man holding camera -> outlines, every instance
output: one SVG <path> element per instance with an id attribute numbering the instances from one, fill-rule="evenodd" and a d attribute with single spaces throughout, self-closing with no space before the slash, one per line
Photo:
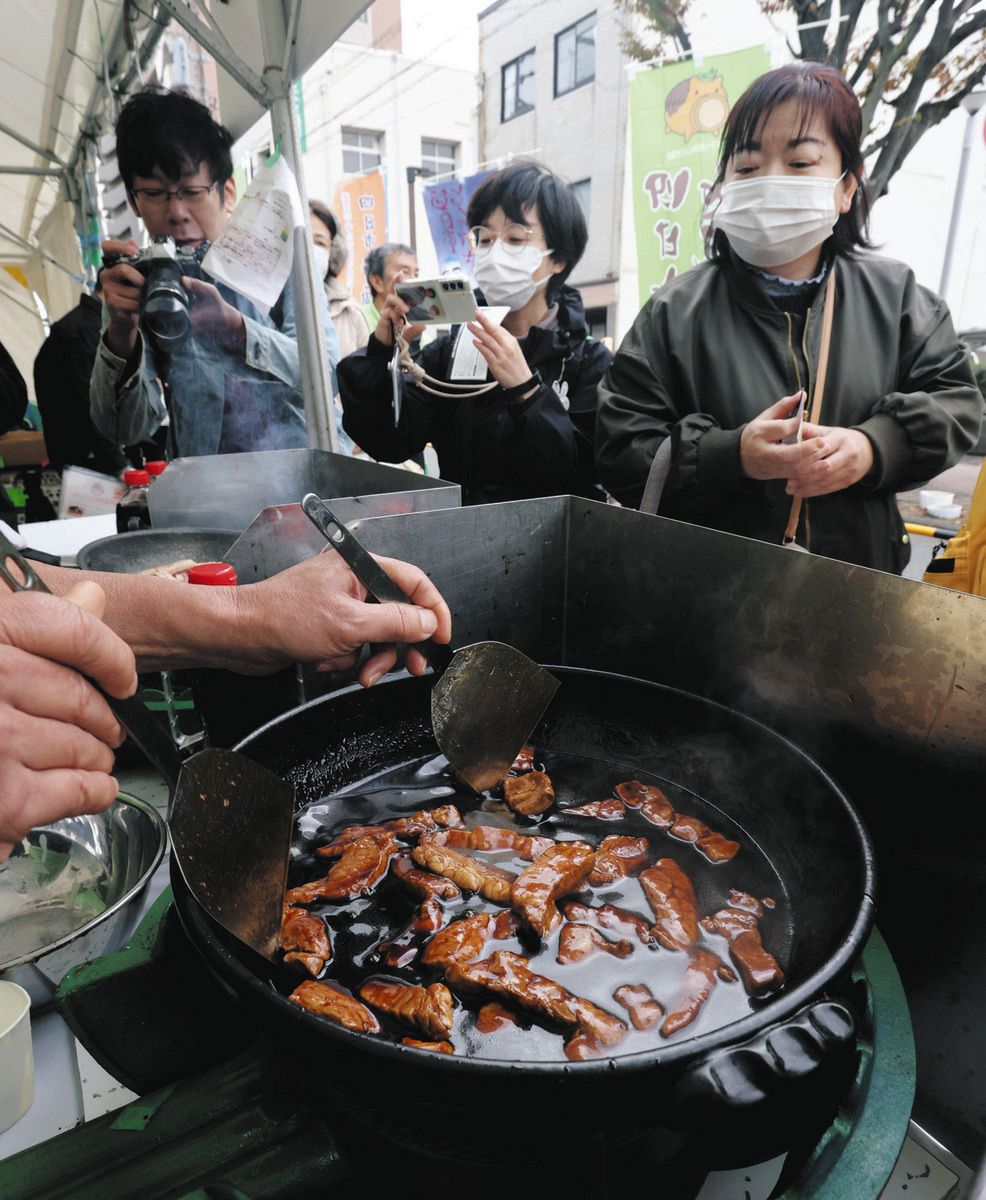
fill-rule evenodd
<path id="1" fill-rule="evenodd" d="M 294 305 L 290 281 L 267 317 L 244 296 L 221 284 L 211 282 L 195 261 L 222 232 L 237 200 L 230 151 L 233 139 L 200 102 L 180 93 L 148 90 L 129 98 L 117 122 L 117 159 L 130 204 L 153 238 L 171 238 L 182 271 L 180 283 L 188 298 L 188 314 L 181 311 L 184 300 L 171 298 L 179 323 L 189 324 L 188 337 L 172 338 L 151 332 L 142 316 L 150 276 L 160 269 L 159 259 L 172 253 L 170 245 L 155 245 L 138 257 L 134 241 L 104 241 L 103 255 L 110 264 L 100 272 L 104 295 L 103 331 L 90 384 L 91 416 L 96 427 L 111 441 L 128 446 L 147 439 L 168 420 L 168 457 L 308 446 L 294 321 Z M 338 341 L 322 295 L 318 296 L 331 369 L 338 360 Z"/>

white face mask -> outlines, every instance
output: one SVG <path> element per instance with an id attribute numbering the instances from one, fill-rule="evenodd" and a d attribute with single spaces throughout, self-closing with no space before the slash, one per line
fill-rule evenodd
<path id="1" fill-rule="evenodd" d="M 324 281 L 328 272 L 330 253 L 329 249 L 315 244 L 313 248 L 314 253 L 315 271 L 317 281 Z"/>
<path id="2" fill-rule="evenodd" d="M 734 180 L 721 188 L 721 199 L 712 219 L 715 228 L 725 233 L 734 252 L 745 261 L 757 267 L 770 268 L 792 262 L 821 244 L 830 234 L 839 215 L 836 208 L 835 189 L 845 173 L 837 179 L 808 176 L 765 176 Z"/>
<path id="3" fill-rule="evenodd" d="M 497 238 L 490 248 L 475 250 L 475 278 L 489 305 L 507 305 L 513 312 L 523 308 L 539 289 L 547 283 L 551 275 L 535 281 L 532 277 L 542 261 L 551 251 L 541 251 L 536 247 L 528 245 L 518 253 L 511 253 L 504 249 L 501 238 Z"/>

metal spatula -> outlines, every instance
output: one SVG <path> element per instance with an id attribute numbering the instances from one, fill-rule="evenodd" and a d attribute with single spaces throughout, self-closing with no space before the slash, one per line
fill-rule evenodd
<path id="1" fill-rule="evenodd" d="M 101 693 L 128 734 L 167 781 L 171 795 L 168 822 L 174 854 L 189 889 L 210 916 L 262 956 L 272 960 L 278 944 L 294 814 L 294 788 L 239 752 L 215 749 L 204 750 L 183 761 L 166 732 L 137 698 L 120 699 Z M 13 591 L 50 591 L 27 560 L 0 533 L 0 575 Z"/>
<path id="2" fill-rule="evenodd" d="M 504 778 L 522 746 L 538 723 L 560 683 L 546 670 L 515 648 L 500 642 L 481 642 L 453 651 L 429 639 L 416 644 L 437 675 L 431 698 L 432 725 L 437 744 L 457 776 L 478 792 L 493 787 Z M 411 603 L 405 593 L 395 584 L 346 526 L 336 519 L 328 505 L 312 493 L 303 498 L 302 509 L 378 602 Z"/>

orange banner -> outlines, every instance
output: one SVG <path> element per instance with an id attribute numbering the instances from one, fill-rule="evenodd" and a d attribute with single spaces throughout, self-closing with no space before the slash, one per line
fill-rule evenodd
<path id="1" fill-rule="evenodd" d="M 335 192 L 334 209 L 350 248 L 350 259 L 339 278 L 361 305 L 370 301 L 371 295 L 363 270 L 363 263 L 368 251 L 387 242 L 385 185 L 382 173 L 374 172 L 365 175 L 351 178 L 340 183 Z"/>

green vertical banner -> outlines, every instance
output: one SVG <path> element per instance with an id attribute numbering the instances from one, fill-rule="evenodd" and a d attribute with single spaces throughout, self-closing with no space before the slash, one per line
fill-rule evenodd
<path id="1" fill-rule="evenodd" d="M 302 153 L 306 153 L 308 148 L 307 143 L 307 131 L 303 89 L 301 78 L 293 83 L 293 99 L 297 124 L 300 148 Z"/>
<path id="2" fill-rule="evenodd" d="M 703 240 L 703 213 L 716 173 L 721 134 L 731 105 L 754 79 L 771 68 L 768 50 L 761 46 L 704 58 L 700 68 L 691 58 L 642 71 L 631 81 L 629 92 L 631 131 L 631 174 L 641 306 L 648 300 L 653 291 L 705 259 Z"/>

